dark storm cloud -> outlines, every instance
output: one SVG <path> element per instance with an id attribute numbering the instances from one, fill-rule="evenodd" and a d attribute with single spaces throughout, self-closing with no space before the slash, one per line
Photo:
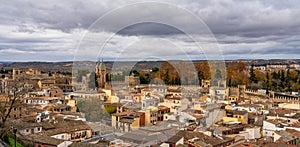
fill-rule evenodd
<path id="1" fill-rule="evenodd" d="M 149 22 L 149 23 L 144 22 L 146 23 L 140 23 L 129 26 L 125 28 L 118 32 L 117 33 L 121 35 L 142 35 L 159 36 L 171 35 L 178 34 L 184 34 L 183 32 L 171 26 L 170 26 L 163 24 Z"/>
<path id="2" fill-rule="evenodd" d="M 282 1 L 278 2 L 268 1 L 234 1 L 230 0 L 226 1 L 216 1 L 206 2 L 203 0 L 195 2 L 172 2 L 196 14 L 209 26 L 213 33 L 218 34 L 224 34 L 251 37 L 255 37 L 271 35 L 294 34 L 299 34 L 300 30 L 300 20 L 298 19 L 300 15 L 300 9 L 296 6 L 300 6 L 299 1 Z M 109 1 L 97 2 L 92 0 L 84 1 L 75 0 L 73 1 L 43 1 L 33 0 L 28 2 L 19 0 L 15 0 L 11 1 L 5 1 L 1 3 L 0 10 L 1 14 L 0 16 L 2 24 L 12 25 L 15 24 L 20 26 L 24 23 L 35 23 L 42 27 L 46 28 L 59 29 L 64 31 L 68 31 L 75 28 L 82 28 L 86 29 L 96 20 L 105 13 L 127 3 L 120 1 Z M 136 34 L 133 32 L 138 30 L 139 34 L 148 35 L 156 35 L 175 34 L 179 32 L 163 25 L 159 26 L 154 24 L 144 24 L 140 25 L 134 25 L 119 33 L 126 35 Z M 162 17 L 164 13 L 165 9 L 158 9 L 154 13 L 156 17 Z M 169 20 L 174 19 L 175 22 L 182 23 L 181 16 L 175 16 Z M 116 18 L 116 23 L 119 21 L 125 21 L 126 17 L 120 15 L 120 18 Z M 136 8 L 141 11 L 137 11 L 136 15 L 143 15 L 143 8 Z M 23 31 L 33 32 L 34 30 L 23 28 Z M 109 25 L 114 28 L 114 23 Z M 190 25 L 188 21 L 183 23 Z"/>
<path id="3" fill-rule="evenodd" d="M 299 55 L 300 37 L 300 1 L 292 0 L 286 1 L 256 0 L 242 1 L 236 0 L 214 1 L 201 0 L 197 1 L 190 0 L 186 1 L 175 0 L 177 1 L 167 1 L 191 12 L 203 20 L 211 30 L 216 37 L 225 55 L 238 55 L 243 54 L 250 57 L 254 54 L 278 54 L 278 57 L 284 57 L 288 58 L 290 54 L 294 54 Z M 62 51 L 69 52 L 75 49 L 81 33 L 73 30 L 86 30 L 99 18 L 115 8 L 136 2 L 137 1 L 126 1 L 117 0 L 113 1 L 107 0 L 100 1 L 92 0 L 80 1 L 82 0 L 63 1 L 59 0 L 47 1 L 33 0 L 27 1 L 16 0 L 2 1 L 0 7 L 0 56 L 2 60 L 4 56 L 11 56 L 7 52 L 20 52 L 24 53 L 29 52 L 51 52 L 54 56 L 59 54 Z M 167 25 L 154 23 L 139 23 L 126 27 L 116 34 L 121 38 L 128 36 L 150 36 L 154 38 L 175 38 L 181 41 L 192 44 L 191 40 L 181 39 L 183 33 L 177 29 Z M 147 9 L 136 7 L 127 11 L 132 11 L 136 12 L 135 14 L 142 17 L 152 15 L 159 18 L 166 18 L 165 9 L 159 8 L 152 12 L 147 12 Z M 198 27 L 190 21 L 185 19 L 186 17 L 176 13 L 176 15 L 168 17 L 168 20 L 175 24 L 190 26 L 191 31 Z M 104 26 L 108 32 L 117 26 L 120 22 L 127 21 L 127 12 L 123 15 L 119 15 Z M 118 48 L 119 40 L 114 40 L 109 44 L 112 45 L 111 50 Z"/>
<path id="4" fill-rule="evenodd" d="M 76 28 L 87 28 L 98 18 L 106 12 L 110 10 L 116 3 L 110 1 L 109 8 L 105 1 L 96 1 L 92 0 L 82 1 L 78 0 L 66 1 L 55 0 L 51 1 L 46 1 L 32 0 L 30 1 L 14 0 L 11 1 L 5 1 L 1 2 L 0 10 L 1 16 L 0 14 L 1 23 L 9 25 L 16 25 L 21 26 L 25 23 L 36 24 L 40 27 L 44 28 L 59 29 L 65 31 L 69 31 Z M 27 30 L 30 32 L 33 30 Z"/>
<path id="5" fill-rule="evenodd" d="M 290 47 L 279 47 L 275 48 L 275 47 L 273 48 L 267 48 L 261 51 L 256 50 L 251 52 L 251 53 L 256 54 L 271 54 L 278 53 L 280 55 L 281 53 L 290 54 L 296 54 L 300 55 L 300 50 L 298 48 Z"/>
<path id="6" fill-rule="evenodd" d="M 300 54 L 300 50 L 294 48 L 286 47 L 276 47 L 278 48 L 273 47 L 271 48 L 266 48 L 263 50 L 255 50 L 247 49 L 243 49 L 228 51 L 223 54 L 228 55 L 245 55 L 250 54 L 248 55 L 255 54 L 263 54 L 267 55 L 268 54 L 272 54 L 277 53 L 278 55 L 283 54 L 294 54 L 298 55 Z"/>

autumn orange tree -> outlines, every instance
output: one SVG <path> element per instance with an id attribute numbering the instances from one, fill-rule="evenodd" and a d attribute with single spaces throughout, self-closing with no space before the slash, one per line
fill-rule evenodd
<path id="1" fill-rule="evenodd" d="M 197 72 L 198 76 L 199 84 L 201 85 L 202 80 L 210 80 L 211 78 L 212 73 L 211 72 L 209 64 L 207 61 L 203 61 L 201 62 L 195 63 L 195 67 L 198 73 Z"/>
<path id="2" fill-rule="evenodd" d="M 211 73 L 209 63 L 206 61 L 196 62 L 196 63 L 184 61 L 172 61 L 168 62 L 166 61 L 162 63 L 160 68 L 158 72 L 156 73 L 156 77 L 161 79 L 167 84 L 173 85 L 174 83 L 175 85 L 182 84 L 200 84 L 201 86 L 201 80 L 210 80 L 211 78 Z"/>
<path id="3" fill-rule="evenodd" d="M 202 61 L 204 62 L 196 63 L 195 65 L 197 72 L 198 70 L 198 75 L 200 75 L 200 76 L 199 78 L 204 80 L 208 80 L 211 79 L 211 73 L 209 63 L 206 61 Z"/>
<path id="4" fill-rule="evenodd" d="M 229 64 L 227 68 L 227 85 L 229 86 L 233 86 L 235 87 L 241 84 L 246 85 L 250 83 L 247 72 L 245 63 L 238 61 L 240 62 Z"/>
<path id="5" fill-rule="evenodd" d="M 177 85 L 180 84 L 180 80 L 179 71 L 177 71 L 177 69 L 171 64 L 174 64 L 175 66 L 175 63 L 170 63 L 166 61 L 164 61 L 161 65 L 161 66 L 157 74 L 158 78 L 162 79 L 165 83 L 166 84 L 175 85 L 173 84 Z"/>

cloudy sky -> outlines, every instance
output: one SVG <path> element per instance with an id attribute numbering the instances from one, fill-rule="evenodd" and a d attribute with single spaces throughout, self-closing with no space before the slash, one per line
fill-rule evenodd
<path id="1" fill-rule="evenodd" d="M 169 8 L 151 6 L 151 9 L 144 5 L 134 5 L 137 1 L 109 0 L 53 0 L 49 1 L 31 0 L 12 0 L 8 1 L 2 0 L 0 7 L 0 61 L 60 61 L 85 60 L 95 60 L 100 56 L 107 60 L 114 60 L 118 58 L 139 60 L 152 58 L 161 59 L 180 59 L 188 56 L 193 59 L 206 59 L 208 54 L 219 54 L 211 58 L 218 59 L 218 57 L 228 59 L 271 59 L 275 58 L 292 59 L 299 59 L 300 51 L 300 2 L 288 0 L 283 1 L 261 0 L 238 1 L 232 0 L 209 1 L 205 0 L 180 0 L 164 1 L 173 6 Z M 147 18 L 151 19 L 166 20 L 172 25 L 153 22 L 136 22 L 120 29 L 120 23 L 133 21 L 137 18 Z M 189 36 L 198 38 L 198 44 L 207 44 L 216 43 L 221 52 L 215 53 L 215 46 L 203 45 L 197 46 Z M 199 25 L 194 21 L 199 19 L 203 24 L 202 29 L 206 28 L 205 33 L 212 33 L 209 38 L 199 30 Z M 197 19 L 192 19 L 188 14 L 172 8 L 177 7 L 184 11 L 191 13 Z M 111 38 L 109 42 L 105 44 L 101 53 L 101 45 L 107 38 Z M 102 18 L 110 15 L 111 19 L 104 22 Z M 211 35 L 215 37 L 217 42 L 212 41 Z M 120 11 L 116 15 L 113 11 Z M 189 28 L 184 31 L 180 28 Z"/>

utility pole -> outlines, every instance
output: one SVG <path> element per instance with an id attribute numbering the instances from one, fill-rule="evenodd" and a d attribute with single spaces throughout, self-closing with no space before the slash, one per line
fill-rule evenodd
<path id="1" fill-rule="evenodd" d="M 17 140 L 16 134 L 17 132 L 17 128 L 13 128 L 14 138 L 14 147 L 16 147 L 16 142 L 17 144 L 16 140 Z"/>

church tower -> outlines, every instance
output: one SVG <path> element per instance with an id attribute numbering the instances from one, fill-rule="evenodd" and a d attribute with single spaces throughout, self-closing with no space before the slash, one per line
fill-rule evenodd
<path id="1" fill-rule="evenodd" d="M 99 59 L 96 65 L 96 70 L 95 72 L 96 74 L 97 83 L 98 87 L 97 85 L 98 90 L 101 89 L 105 88 L 106 80 L 106 67 L 103 61 L 103 58 L 101 63 Z"/>

